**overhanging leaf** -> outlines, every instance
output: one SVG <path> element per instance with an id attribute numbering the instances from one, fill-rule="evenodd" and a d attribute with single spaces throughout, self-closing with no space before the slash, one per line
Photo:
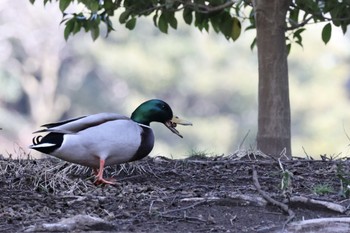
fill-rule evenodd
<path id="1" fill-rule="evenodd" d="M 74 26 L 72 32 L 73 35 L 80 31 L 81 27 L 81 23 L 80 25 L 79 21 L 75 21 L 74 24 Z"/>
<path id="2" fill-rule="evenodd" d="M 347 29 L 348 25 L 348 23 L 343 23 L 342 22 L 341 27 L 343 34 L 346 34 Z"/>
<path id="3" fill-rule="evenodd" d="M 166 15 L 163 12 L 159 18 L 158 23 L 158 27 L 161 32 L 166 33 L 167 33 L 168 29 L 168 23 Z"/>
<path id="4" fill-rule="evenodd" d="M 289 55 L 291 50 L 291 44 L 290 43 L 286 45 L 287 54 Z"/>
<path id="5" fill-rule="evenodd" d="M 256 37 L 255 37 L 250 46 L 250 49 L 253 50 L 256 45 Z"/>
<path id="6" fill-rule="evenodd" d="M 218 33 L 220 30 L 220 25 L 221 21 L 220 21 L 221 19 L 219 13 L 218 15 L 211 17 L 210 16 L 210 20 L 209 18 L 212 27 L 215 32 Z"/>
<path id="7" fill-rule="evenodd" d="M 229 13 L 224 12 L 221 16 L 221 23 L 219 25 L 221 33 L 224 35 L 227 40 L 231 38 L 232 34 L 233 24 L 233 20 L 230 15 Z"/>
<path id="8" fill-rule="evenodd" d="M 85 4 L 88 8 L 90 11 L 94 12 L 98 11 L 99 7 L 99 1 L 93 0 L 89 0 L 91 1 L 86 1 Z"/>
<path id="9" fill-rule="evenodd" d="M 136 18 L 131 18 L 131 19 L 127 21 L 125 25 L 127 29 L 128 28 L 129 30 L 133 30 L 135 28 L 136 24 Z"/>
<path id="10" fill-rule="evenodd" d="M 177 20 L 174 15 L 168 15 L 168 18 L 167 16 L 169 24 L 172 28 L 177 29 Z"/>
<path id="11" fill-rule="evenodd" d="M 100 33 L 100 30 L 98 24 L 97 26 L 90 28 L 91 36 L 94 42 L 96 39 L 97 39 Z"/>
<path id="12" fill-rule="evenodd" d="M 64 34 L 65 41 L 66 40 L 68 40 L 69 35 L 73 32 L 75 21 L 75 19 L 73 18 L 69 20 L 68 20 L 65 25 Z"/>
<path id="13" fill-rule="evenodd" d="M 130 11 L 128 10 L 125 11 L 121 13 L 119 18 L 119 22 L 122 24 L 126 23 L 126 22 L 128 19 L 130 15 Z"/>
<path id="14" fill-rule="evenodd" d="M 256 26 L 255 25 L 251 25 L 247 27 L 246 26 L 245 31 L 246 31 L 254 29 L 256 29 Z"/>
<path id="15" fill-rule="evenodd" d="M 209 19 L 208 15 L 203 13 L 195 12 L 195 17 L 194 26 L 198 28 L 201 32 L 204 28 L 207 32 L 209 29 Z"/>
<path id="16" fill-rule="evenodd" d="M 153 20 L 154 26 L 158 27 L 157 26 L 158 17 L 158 13 L 157 11 L 155 15 L 154 13 Z"/>
<path id="17" fill-rule="evenodd" d="M 331 37 L 332 29 L 331 23 L 329 23 L 325 25 L 322 30 L 322 39 L 325 44 L 327 44 L 329 41 Z"/>
<path id="18" fill-rule="evenodd" d="M 237 40 L 239 38 L 241 31 L 241 24 L 239 20 L 235 17 L 232 20 L 232 26 L 231 37 L 233 41 Z"/>
<path id="19" fill-rule="evenodd" d="M 67 8 L 71 2 L 71 0 L 60 0 L 59 3 L 59 7 L 62 13 L 63 12 L 67 9 Z"/>
<path id="20" fill-rule="evenodd" d="M 193 18 L 192 11 L 193 13 L 192 9 L 186 8 L 183 11 L 183 18 L 186 24 L 191 25 Z"/>

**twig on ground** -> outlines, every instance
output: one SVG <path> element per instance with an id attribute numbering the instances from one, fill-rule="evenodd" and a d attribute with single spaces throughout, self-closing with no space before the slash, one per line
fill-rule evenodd
<path id="1" fill-rule="evenodd" d="M 311 157 L 310 157 L 303 146 L 302 147 L 303 151 L 307 159 L 311 160 L 313 158 Z"/>
<path id="2" fill-rule="evenodd" d="M 167 215 L 162 215 L 160 216 L 164 218 L 168 218 L 182 220 L 194 221 L 207 222 L 208 220 L 198 217 L 194 217 L 188 216 L 187 215 L 185 212 L 184 215 L 184 216 Z"/>
<path id="3" fill-rule="evenodd" d="M 317 200 L 306 197 L 300 196 L 294 196 L 290 198 L 289 202 L 295 204 L 301 203 L 312 207 L 322 207 L 329 210 L 340 213 L 345 213 L 347 210 L 347 208 L 339 204 L 334 203 L 332 202 Z"/>
<path id="4" fill-rule="evenodd" d="M 266 192 L 262 190 L 259 182 L 257 172 L 255 166 L 252 167 L 253 173 L 253 182 L 258 192 L 265 200 L 274 205 L 278 207 L 288 214 L 289 217 L 288 218 L 284 224 L 285 227 L 295 216 L 295 213 L 285 204 L 278 201 L 270 197 Z"/>
<path id="5" fill-rule="evenodd" d="M 226 195 L 228 196 L 222 197 L 218 196 L 202 197 L 196 197 L 184 198 L 180 200 L 181 202 L 198 201 L 204 201 L 213 203 L 223 202 L 237 204 L 237 203 L 246 205 L 259 206 L 266 206 L 267 203 L 266 200 L 261 197 L 257 195 L 247 194 L 234 193 L 230 193 Z"/>
<path id="6" fill-rule="evenodd" d="M 189 206 L 187 206 L 182 208 L 174 209 L 166 211 L 160 213 L 161 215 L 162 216 L 166 214 L 172 213 L 173 212 L 182 211 L 192 208 L 196 206 L 207 202 L 206 200 L 204 201 L 200 201 L 193 204 Z"/>
<path id="7" fill-rule="evenodd" d="M 285 230 L 286 233 L 299 232 L 310 232 L 310 229 L 319 229 L 319 231 L 312 231 L 314 232 L 331 233 L 336 232 L 341 233 L 345 233 L 349 232 L 350 222 L 350 218 L 348 217 L 340 217 L 336 218 L 321 218 L 305 220 L 291 223 L 288 226 Z"/>

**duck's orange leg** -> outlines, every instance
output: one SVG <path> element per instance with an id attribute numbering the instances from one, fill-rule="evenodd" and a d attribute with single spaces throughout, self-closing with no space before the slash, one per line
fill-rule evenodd
<path id="1" fill-rule="evenodd" d="M 94 183 L 97 185 L 102 184 L 116 184 L 115 180 L 113 179 L 108 179 L 108 180 L 103 178 L 103 174 L 105 162 L 104 160 L 100 159 L 100 164 L 99 169 L 93 169 L 96 176 L 96 179 Z"/>

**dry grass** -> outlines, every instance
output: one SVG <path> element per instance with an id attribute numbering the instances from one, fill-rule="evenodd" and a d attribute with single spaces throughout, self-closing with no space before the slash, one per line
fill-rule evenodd
<path id="1" fill-rule="evenodd" d="M 78 165 L 70 164 L 59 161 L 56 159 L 13 159 L 9 158 L 0 160 L 0 174 L 2 177 L 1 181 L 7 181 L 7 187 L 15 189 L 28 188 L 32 189 L 36 191 L 55 193 L 59 190 L 69 190 L 66 192 L 74 192 L 77 188 L 81 189 L 86 182 L 81 178 L 81 174 L 86 177 L 89 173 L 89 169 Z"/>
<path id="2" fill-rule="evenodd" d="M 93 187 L 94 176 L 91 168 L 70 163 L 51 157 L 40 159 L 35 159 L 21 147 L 15 147 L 13 153 L 8 153 L 7 159 L 0 155 L 0 172 L 1 182 L 10 189 L 28 189 L 39 192 L 70 195 L 69 194 L 85 193 Z M 116 177 L 123 173 L 124 175 L 154 173 L 148 163 L 136 161 L 136 162 L 109 167 L 106 167 L 105 174 L 107 177 L 112 176 Z"/>

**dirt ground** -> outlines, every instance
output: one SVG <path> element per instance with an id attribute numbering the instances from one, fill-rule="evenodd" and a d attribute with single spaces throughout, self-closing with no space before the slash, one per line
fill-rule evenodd
<path id="1" fill-rule="evenodd" d="M 91 169 L 67 163 L 57 159 L 43 159 L 39 160 L 25 159 L 0 159 L 0 232 L 39 232 L 62 231 L 73 232 L 96 231 L 119 232 L 281 232 L 287 220 L 293 222 L 305 219 L 328 217 L 344 217 L 349 215 L 348 208 L 350 201 L 346 196 L 348 190 L 346 184 L 349 175 L 350 161 L 325 159 L 320 161 L 301 159 L 287 160 L 280 164 L 277 160 L 247 156 L 242 157 L 234 156 L 208 158 L 196 156 L 183 160 L 172 160 L 161 157 L 149 158 L 122 166 L 108 167 L 104 176 L 112 176 L 118 180 L 118 185 L 94 186 Z M 315 200 L 333 203 L 344 209 L 338 210 L 315 204 Z M 287 211 L 264 198 L 262 192 L 274 200 L 288 207 Z M 291 178 L 281 189 L 282 178 L 288 178 L 289 173 Z M 261 187 L 260 192 L 253 180 L 253 176 Z M 307 198 L 307 202 L 300 202 L 300 197 Z M 295 215 L 293 219 L 291 212 Z"/>

